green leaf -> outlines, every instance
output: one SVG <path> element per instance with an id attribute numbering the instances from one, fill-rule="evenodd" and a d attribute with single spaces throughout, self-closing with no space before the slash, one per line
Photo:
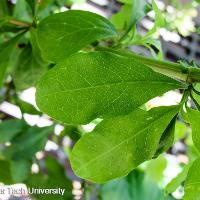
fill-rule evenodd
<path id="1" fill-rule="evenodd" d="M 17 0 L 17 1 L 14 8 L 13 14 L 13 18 L 15 18 L 15 19 L 27 22 L 31 22 L 30 23 L 32 22 L 31 10 L 29 6 L 26 1 L 27 0 Z"/>
<path id="2" fill-rule="evenodd" d="M 200 136 L 199 138 L 200 130 L 200 113 L 199 111 L 188 108 L 187 110 L 189 119 L 189 122 L 191 126 L 192 130 L 192 139 L 194 144 L 196 148 L 200 151 Z"/>
<path id="3" fill-rule="evenodd" d="M 155 1 L 156 0 L 152 0 L 152 6 L 155 13 L 155 24 L 157 27 L 161 27 L 165 25 L 165 20 L 163 16 L 162 12 L 158 7 Z"/>
<path id="4" fill-rule="evenodd" d="M 0 34 L 3 33 L 7 32 L 11 32 L 16 33 L 25 29 L 24 27 L 18 26 L 10 23 L 10 20 L 13 18 L 5 17 L 4 18 L 0 18 Z"/>
<path id="5" fill-rule="evenodd" d="M 29 44 L 24 48 L 19 56 L 18 60 L 12 73 L 13 74 L 13 78 L 16 88 L 22 90 L 22 89 L 26 89 L 32 86 L 36 86 L 36 85 L 38 81 L 41 77 L 48 69 L 48 63 L 42 59 L 40 49 L 39 49 L 36 36 L 37 36 L 34 29 L 32 29 L 31 32 L 31 44 Z"/>
<path id="6" fill-rule="evenodd" d="M 28 175 L 29 176 L 31 172 L 31 163 L 29 161 L 23 160 L 19 160 L 21 161 L 11 161 L 11 172 L 13 181 L 16 183 L 22 182 L 27 179 Z"/>
<path id="7" fill-rule="evenodd" d="M 76 142 L 80 139 L 81 135 L 77 127 L 72 125 L 65 125 L 64 130 L 62 131 L 60 136 L 63 137 L 65 137 L 67 135 L 72 141 Z"/>
<path id="8" fill-rule="evenodd" d="M 200 200 L 200 170 L 199 172 L 200 166 L 200 159 L 198 159 L 195 161 L 194 162 L 189 170 L 184 187 L 185 191 L 184 200 Z"/>
<path id="9" fill-rule="evenodd" d="M 185 180 L 187 176 L 189 169 L 191 166 L 191 164 L 186 164 L 188 165 L 185 165 L 182 171 L 174 178 L 168 183 L 165 189 L 166 193 L 173 193 Z"/>
<path id="10" fill-rule="evenodd" d="M 130 0 L 122 2 L 126 4 L 122 7 L 121 11 L 116 14 L 112 16 L 111 22 L 115 25 L 117 29 L 122 29 L 120 30 L 127 29 L 128 27 L 132 27 L 136 25 L 138 21 L 140 21 L 145 15 L 149 10 L 148 4 L 147 4 L 145 0 L 133 0 L 129 1 Z"/>
<path id="11" fill-rule="evenodd" d="M 77 124 L 83 124 L 88 123 L 94 119 L 100 117 L 110 117 L 120 115 L 127 114 L 145 103 L 149 100 L 170 90 L 187 87 L 183 84 L 170 78 L 155 72 L 148 67 L 138 62 L 133 59 L 108 52 L 92 52 L 90 53 L 80 53 L 73 55 L 46 73 L 39 83 L 37 88 L 36 97 L 37 105 L 42 111 L 55 119 L 66 123 Z"/>
<path id="12" fill-rule="evenodd" d="M 0 3 L 0 18 L 5 17 L 5 16 L 10 14 L 10 9 L 9 9 L 7 0 L 1 0 Z"/>
<path id="13" fill-rule="evenodd" d="M 132 5 L 131 4 L 128 4 L 124 5 L 121 9 L 121 11 L 117 13 L 112 16 L 111 21 L 115 26 L 118 30 L 125 30 L 128 26 L 130 22 L 132 7 Z"/>
<path id="14" fill-rule="evenodd" d="M 160 154 L 168 150 L 172 145 L 174 141 L 174 136 L 175 128 L 176 120 L 177 116 L 175 116 L 169 124 L 162 135 L 158 146 L 157 152 L 155 153 L 155 157 L 156 157 Z"/>
<path id="15" fill-rule="evenodd" d="M 36 152 L 37 152 L 43 149 L 46 143 L 48 135 L 53 132 L 53 126 L 41 128 L 34 126 L 35 127 L 31 127 L 21 135 L 18 137 L 16 139 L 11 145 L 4 149 L 3 154 L 8 158 L 16 160 L 27 159 L 32 159 Z"/>
<path id="16" fill-rule="evenodd" d="M 158 183 L 162 180 L 164 172 L 164 170 L 165 170 L 167 166 L 167 162 L 166 158 L 162 155 L 159 156 L 159 157 L 148 162 L 146 167 L 145 170 L 146 175 L 150 176 L 152 180 L 153 180 Z"/>
<path id="17" fill-rule="evenodd" d="M 187 134 L 190 130 L 190 129 L 187 125 L 186 123 L 182 122 L 177 120 L 175 127 L 175 136 L 174 141 L 176 142 L 181 139 L 182 139 L 186 136 L 186 132 Z"/>
<path id="18" fill-rule="evenodd" d="M 0 86 L 1 88 L 2 84 L 6 70 L 9 61 L 10 55 L 19 39 L 21 38 L 22 34 L 19 34 L 19 35 L 0 45 L 0 61 L 1 59 L 0 66 Z"/>
<path id="19" fill-rule="evenodd" d="M 48 17 L 41 21 L 38 27 L 38 36 L 39 44 L 41 48 L 43 56 L 48 60 L 53 62 L 57 62 L 76 52 L 80 50 L 84 47 L 99 39 L 108 38 L 117 36 L 114 26 L 106 19 L 96 14 L 84 11 L 78 11 L 72 10 L 65 12 L 59 13 Z"/>
<path id="20" fill-rule="evenodd" d="M 41 194 L 34 194 L 34 195 L 37 199 L 38 200 L 50 200 L 48 199 L 55 200 L 72 200 L 72 192 L 71 194 L 72 188 L 72 183 L 70 179 L 65 175 L 65 170 L 63 166 L 58 163 L 57 159 L 56 159 L 49 156 L 46 158 L 45 159 L 45 169 L 47 173 L 46 175 L 42 175 L 41 173 L 37 174 L 31 174 L 26 182 L 26 184 L 31 188 L 41 188 L 45 189 L 50 188 L 58 188 L 65 189 L 64 195 L 63 196 L 58 194 L 45 194 L 47 195 Z"/>
<path id="21" fill-rule="evenodd" d="M 131 0 L 119 0 L 119 2 L 127 4 L 132 4 L 134 2 Z"/>
<path id="22" fill-rule="evenodd" d="M 6 184 L 12 184 L 13 182 L 11 174 L 11 169 L 10 162 L 8 160 L 0 159 L 0 182 Z"/>
<path id="23" fill-rule="evenodd" d="M 145 38 L 147 38 L 151 36 L 156 32 L 158 28 L 163 27 L 164 27 L 166 23 L 162 13 L 160 9 L 158 7 L 155 1 L 156 0 L 152 0 L 152 6 L 155 13 L 155 18 L 154 16 L 155 22 L 153 28 L 148 31 L 144 37 Z"/>
<path id="24" fill-rule="evenodd" d="M 25 121 L 16 119 L 11 119 L 13 120 L 6 120 L 0 123 L 0 143 L 10 142 L 14 137 L 25 129 L 27 128 L 27 123 L 26 125 Z"/>
<path id="25" fill-rule="evenodd" d="M 112 181 L 101 186 L 101 193 L 102 200 L 151 200 L 173 200 L 173 198 L 169 197 L 165 197 L 165 196 L 162 190 L 147 176 L 142 172 L 134 170 L 126 177 Z"/>
<path id="26" fill-rule="evenodd" d="M 20 99 L 18 99 L 17 102 L 18 106 L 19 104 L 20 109 L 22 112 L 23 113 L 27 113 L 33 115 L 39 115 L 43 114 L 39 111 L 32 105 Z"/>
<path id="27" fill-rule="evenodd" d="M 115 178 L 124 176 L 143 162 L 152 158 L 155 153 L 163 132 L 172 119 L 179 111 L 180 107 L 178 106 L 173 106 L 171 107 L 161 107 L 153 109 L 148 112 L 143 110 L 137 109 L 130 114 L 125 116 L 121 116 L 104 120 L 103 122 L 96 126 L 95 130 L 91 133 L 85 135 L 75 144 L 70 157 L 72 168 L 77 175 L 85 179 L 101 183 Z"/>
<path id="28" fill-rule="evenodd" d="M 26 1 L 29 5 L 32 11 L 33 15 L 34 16 L 36 12 L 36 6 L 38 2 L 38 0 L 26 0 Z"/>
<path id="29" fill-rule="evenodd" d="M 200 106 L 200 95 L 199 95 L 194 92 L 192 92 L 192 94 L 195 99 Z M 200 91 L 200 83 L 198 83 L 195 85 L 195 89 L 198 91 Z"/>
<path id="30" fill-rule="evenodd" d="M 200 27 L 198 27 L 197 32 L 199 35 L 200 33 Z M 199 1 L 200 3 L 200 0 Z"/>

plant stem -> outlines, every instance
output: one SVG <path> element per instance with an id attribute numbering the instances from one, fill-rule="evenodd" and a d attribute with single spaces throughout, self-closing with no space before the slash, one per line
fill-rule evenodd
<path id="1" fill-rule="evenodd" d="M 198 95 L 200 95 L 200 92 L 198 91 L 192 86 L 192 88 L 193 92 L 197 94 Z"/>
<path id="2" fill-rule="evenodd" d="M 193 96 L 194 95 L 190 94 L 190 97 L 194 103 L 197 109 L 200 111 L 200 106 Z"/>
<path id="3" fill-rule="evenodd" d="M 193 67 L 186 67 L 181 64 L 167 61 L 155 60 L 157 59 L 150 58 L 136 54 L 130 51 L 112 49 L 103 47 L 97 47 L 97 50 L 104 51 L 109 51 L 117 54 L 123 56 L 128 57 L 135 60 L 139 63 L 144 64 L 151 68 L 155 71 L 174 78 L 190 83 L 193 83 L 200 82 L 200 69 Z"/>

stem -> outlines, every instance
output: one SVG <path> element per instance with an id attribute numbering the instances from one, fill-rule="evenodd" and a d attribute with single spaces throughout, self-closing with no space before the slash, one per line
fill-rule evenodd
<path id="1" fill-rule="evenodd" d="M 188 101 L 188 97 L 190 94 L 190 88 L 189 88 L 185 90 L 184 90 L 181 101 L 180 100 L 180 104 L 184 104 Z"/>
<path id="2" fill-rule="evenodd" d="M 155 71 L 174 78 L 190 83 L 193 83 L 200 82 L 200 69 L 192 67 L 186 67 L 181 64 L 167 61 L 156 60 L 156 59 L 145 57 L 134 53 L 130 51 L 119 50 L 102 47 L 97 47 L 97 50 L 104 51 L 109 51 L 119 55 L 134 59 L 135 60 L 139 63 L 144 64 L 151 68 Z"/>
<path id="3" fill-rule="evenodd" d="M 29 27 L 33 24 L 26 22 L 13 19 L 12 19 L 8 21 L 10 22 L 9 23 L 19 26 L 24 27 Z"/>
<path id="4" fill-rule="evenodd" d="M 190 97 L 194 103 L 197 109 L 200 111 L 200 106 L 191 93 L 190 92 Z"/>

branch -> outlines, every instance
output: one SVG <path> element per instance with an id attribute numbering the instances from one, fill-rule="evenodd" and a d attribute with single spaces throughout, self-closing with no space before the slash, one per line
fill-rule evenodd
<path id="1" fill-rule="evenodd" d="M 191 67 L 186 67 L 178 63 L 173 63 L 173 62 L 157 60 L 152 58 L 150 58 L 136 54 L 130 51 L 112 49 L 103 47 L 97 47 L 96 49 L 100 51 L 109 51 L 117 54 L 123 56 L 128 57 L 135 60 L 139 63 L 144 64 L 151 68 L 155 71 L 168 76 L 184 81 L 190 83 L 195 83 L 200 82 L 200 70 L 199 68 Z"/>

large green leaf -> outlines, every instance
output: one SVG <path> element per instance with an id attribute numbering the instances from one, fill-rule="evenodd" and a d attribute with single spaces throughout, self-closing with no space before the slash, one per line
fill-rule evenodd
<path id="1" fill-rule="evenodd" d="M 73 55 L 49 71 L 41 80 L 37 88 L 36 97 L 37 104 L 41 110 L 57 120 L 68 123 L 77 124 L 87 123 L 98 117 L 103 117 L 120 115 L 129 113 L 149 100 L 170 90 L 187 87 L 186 85 L 170 78 L 155 72 L 144 65 L 139 63 L 133 59 L 125 57 L 108 52 L 93 52 L 89 53 L 80 53 Z"/>
<path id="2" fill-rule="evenodd" d="M 119 177 L 127 175 L 129 172 L 143 162 L 152 158 L 157 148 L 162 134 L 169 123 L 179 110 L 179 106 L 174 106 L 170 107 L 161 107 L 153 109 L 148 112 L 143 110 L 138 109 L 128 115 L 107 119 L 98 125 L 93 132 L 85 135 L 76 144 L 71 155 L 71 164 L 74 171 L 77 175 L 85 179 L 91 180 L 95 182 L 104 182 Z"/>
<path id="3" fill-rule="evenodd" d="M 20 54 L 14 69 L 13 72 L 13 78 L 15 85 L 17 89 L 25 89 L 36 85 L 36 84 L 43 74 L 47 71 L 48 63 L 42 59 L 40 50 L 38 46 L 36 34 L 34 29 L 32 29 L 31 32 L 31 44 L 29 44 L 24 48 Z"/>
<path id="4" fill-rule="evenodd" d="M 56 14 L 46 18 L 42 21 L 40 23 L 38 27 L 38 34 L 39 42 L 44 58 L 53 62 L 57 62 L 78 51 L 87 45 L 99 39 L 108 38 L 116 36 L 117 34 L 113 25 L 106 19 L 96 14 L 84 11 L 76 11 L 73 10 L 65 12 Z"/>
<path id="5" fill-rule="evenodd" d="M 198 159 L 195 161 L 194 162 L 189 170 L 184 187 L 185 191 L 184 200 L 200 200 L 200 168 L 200 159 Z"/>
<path id="6" fill-rule="evenodd" d="M 194 144 L 196 148 L 200 151 L 200 136 L 199 138 L 200 132 L 200 113 L 199 111 L 188 108 L 187 110 L 190 124 L 192 129 L 192 139 Z"/>

